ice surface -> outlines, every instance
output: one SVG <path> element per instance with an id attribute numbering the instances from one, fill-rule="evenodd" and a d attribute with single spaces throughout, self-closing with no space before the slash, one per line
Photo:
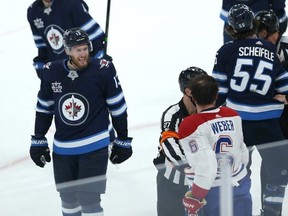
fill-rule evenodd
<path id="1" fill-rule="evenodd" d="M 160 129 L 160 117 L 164 109 L 171 104 L 179 101 L 181 96 L 178 86 L 177 79 L 180 71 L 190 66 L 198 66 L 210 73 L 213 67 L 215 51 L 222 45 L 222 23 L 219 17 L 221 1 L 202 1 L 180 0 L 174 1 L 156 0 L 137 1 L 133 0 L 115 1 L 111 3 L 110 21 L 108 45 L 108 53 L 112 56 L 128 103 L 129 123 L 129 135 L 134 137 L 133 144 L 134 153 L 132 158 L 117 167 L 109 163 L 108 173 L 107 192 L 103 197 L 103 205 L 106 216 L 119 216 L 126 215 L 151 216 L 156 215 L 156 170 L 151 161 L 156 156 L 158 140 Z M 0 14 L 1 25 L 0 36 L 1 84 L 1 125 L 0 148 L 0 197 L 1 215 L 12 216 L 52 216 L 61 215 L 60 198 L 55 189 L 51 162 L 43 169 L 36 167 L 29 157 L 30 136 L 33 132 L 34 122 L 34 108 L 36 101 L 36 96 L 39 86 L 39 81 L 32 66 L 32 60 L 37 51 L 35 47 L 26 17 L 26 11 L 32 0 L 18 0 L 16 1 L 5 1 L 5 6 Z M 91 13 L 104 29 L 105 25 L 106 7 L 107 1 L 101 0 L 87 0 Z M 258 182 L 259 170 L 255 170 L 253 177 L 255 181 L 252 190 L 254 201 L 254 212 L 259 209 L 259 193 L 260 187 Z M 51 144 L 53 133 L 53 127 L 47 136 Z M 260 160 L 255 153 L 256 162 L 255 169 L 259 166 Z M 286 204 L 286 211 L 284 215 L 288 215 L 288 208 Z"/>

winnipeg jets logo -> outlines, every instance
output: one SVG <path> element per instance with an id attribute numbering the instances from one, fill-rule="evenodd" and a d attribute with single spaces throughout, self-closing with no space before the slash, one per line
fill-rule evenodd
<path id="1" fill-rule="evenodd" d="M 61 119 L 65 124 L 74 126 L 79 125 L 80 125 L 85 122 L 88 116 L 89 110 L 89 105 L 88 101 L 84 96 L 77 93 L 68 93 L 60 98 L 59 103 L 59 112 Z"/>
<path id="2" fill-rule="evenodd" d="M 60 39 L 62 39 L 62 36 L 60 32 L 52 27 L 48 32 L 47 34 L 47 38 L 50 44 L 52 44 L 55 49 L 56 49 L 62 46 L 62 44 L 60 44 Z"/>
<path id="3" fill-rule="evenodd" d="M 108 69 L 109 65 L 109 61 L 105 60 L 106 59 L 101 59 L 100 64 L 100 69 L 104 67 L 107 67 Z"/>
<path id="4" fill-rule="evenodd" d="M 72 97 L 70 101 L 66 104 L 65 105 L 65 110 L 69 115 L 70 118 L 74 120 L 74 119 L 78 118 L 78 112 L 81 116 L 81 111 L 84 106 L 81 102 L 79 104 L 79 101 L 75 100 L 74 95 L 72 95 Z"/>
<path id="5" fill-rule="evenodd" d="M 51 87 L 54 93 L 61 93 L 62 92 L 62 88 L 61 83 L 56 81 L 57 82 L 52 83 L 52 87 Z"/>
<path id="6" fill-rule="evenodd" d="M 44 23 L 41 18 L 36 18 L 38 19 L 33 20 L 34 24 L 36 27 L 36 28 L 41 29 L 39 28 L 44 28 Z"/>
<path id="7" fill-rule="evenodd" d="M 62 53 L 64 49 L 63 44 L 63 33 L 64 31 L 59 26 L 52 24 L 53 25 L 49 25 L 45 30 L 44 33 L 46 36 L 47 40 L 49 43 L 49 44 L 53 50 L 53 52 L 58 54 Z"/>
<path id="8" fill-rule="evenodd" d="M 44 70 L 46 67 L 46 69 L 50 69 L 51 62 L 46 63 L 43 67 Z"/>
<path id="9" fill-rule="evenodd" d="M 56 46 L 60 45 L 59 44 L 60 38 L 60 36 L 58 35 L 54 32 L 53 31 L 49 37 L 49 39 L 51 42 L 52 43 Z"/>

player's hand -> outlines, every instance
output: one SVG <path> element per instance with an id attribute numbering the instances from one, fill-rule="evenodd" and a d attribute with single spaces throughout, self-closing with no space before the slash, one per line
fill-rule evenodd
<path id="1" fill-rule="evenodd" d="M 124 139 L 122 138 L 115 138 L 115 140 L 113 142 L 112 151 L 111 149 L 110 161 L 114 164 L 119 164 L 131 157 L 132 153 L 132 145 L 131 147 L 132 139 L 134 139 L 129 137 Z"/>
<path id="2" fill-rule="evenodd" d="M 188 216 L 198 216 L 198 211 L 206 205 L 206 200 L 204 199 L 201 201 L 197 199 L 192 197 L 192 192 L 190 191 L 188 191 L 185 195 L 183 199 L 183 204 L 186 210 L 187 210 Z"/>
<path id="3" fill-rule="evenodd" d="M 42 136 L 32 136 L 31 139 L 30 156 L 36 165 L 43 168 L 45 166 L 46 162 L 50 162 L 51 161 L 50 150 L 48 146 L 48 143 L 46 138 Z"/>
<path id="4" fill-rule="evenodd" d="M 286 104 L 288 103 L 286 99 L 286 95 L 280 94 L 278 94 L 274 96 L 274 99 L 278 100 L 278 101 L 283 103 Z"/>

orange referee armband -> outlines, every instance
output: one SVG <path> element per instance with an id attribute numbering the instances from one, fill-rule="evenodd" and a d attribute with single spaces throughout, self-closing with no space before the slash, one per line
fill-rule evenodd
<path id="1" fill-rule="evenodd" d="M 179 136 L 177 132 L 173 131 L 163 131 L 161 134 L 162 138 L 161 136 L 160 143 L 161 146 L 163 142 L 169 138 L 172 138 L 179 139 Z"/>

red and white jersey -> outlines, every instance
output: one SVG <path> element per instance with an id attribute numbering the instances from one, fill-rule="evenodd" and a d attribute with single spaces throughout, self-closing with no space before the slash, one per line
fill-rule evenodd
<path id="1" fill-rule="evenodd" d="M 241 119 L 237 112 L 227 107 L 220 107 L 203 111 L 200 113 L 189 116 L 184 119 L 180 125 L 179 132 L 180 143 L 185 153 L 188 163 L 191 168 L 187 173 L 187 177 L 200 187 L 208 190 L 214 186 L 219 186 L 220 182 L 220 169 L 224 162 L 221 156 L 224 153 L 231 166 L 232 185 L 237 186 L 239 181 L 247 175 L 246 165 L 248 162 L 248 150 L 243 140 L 243 136 Z"/>

